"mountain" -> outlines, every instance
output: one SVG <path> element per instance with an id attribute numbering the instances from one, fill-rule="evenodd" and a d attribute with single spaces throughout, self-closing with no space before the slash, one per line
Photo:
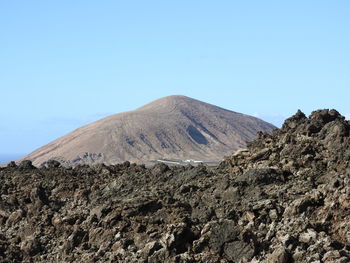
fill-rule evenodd
<path id="1" fill-rule="evenodd" d="M 228 110 L 206 103 L 184 96 L 175 95 L 159 99 L 132 111 L 112 115 L 82 127 L 38 149 L 21 159 L 32 160 L 33 164 L 40 165 L 51 159 L 56 159 L 69 165 L 80 164 L 89 164 L 99 162 L 103 162 L 107 164 L 113 164 L 125 161 L 144 163 L 161 158 L 192 159 L 207 161 L 220 161 L 225 156 L 238 149 L 246 146 L 246 142 L 254 139 L 258 131 L 270 131 L 276 127 L 257 118 Z"/>

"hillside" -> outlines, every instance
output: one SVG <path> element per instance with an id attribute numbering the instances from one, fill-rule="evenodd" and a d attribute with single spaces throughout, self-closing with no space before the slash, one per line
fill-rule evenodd
<path id="1" fill-rule="evenodd" d="M 31 159 L 35 165 L 40 165 L 52 158 L 69 165 L 99 163 L 114 164 L 126 161 L 144 163 L 161 158 L 192 159 L 207 161 L 220 161 L 225 156 L 240 148 L 245 147 L 247 142 L 255 138 L 258 131 L 270 131 L 276 127 L 254 117 L 231 111 L 209 104 L 183 96 L 170 96 L 155 101 L 133 111 L 116 114 L 82 127 L 46 145 L 21 159 Z"/>

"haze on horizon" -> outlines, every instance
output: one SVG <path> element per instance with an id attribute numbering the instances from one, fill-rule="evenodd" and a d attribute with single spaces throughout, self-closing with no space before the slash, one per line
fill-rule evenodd
<path id="1" fill-rule="evenodd" d="M 151 101 L 168 95 L 181 94 L 234 111 L 256 116 L 277 126 L 281 125 L 282 121 L 300 109 L 307 114 L 319 108 L 335 108 L 343 115 L 350 116 L 348 99 L 350 94 L 350 30 L 350 1 L 295 1 L 291 2 L 269 1 L 254 1 L 235 3 L 231 1 L 214 2 L 210 1 L 115 1 L 91 2 L 66 0 L 57 2 L 23 1 L 1 1 L 0 6 L 1 40 L 0 45 L 0 86 L 1 92 L 0 115 L 0 154 L 25 154 L 83 125 L 115 113 L 132 110 Z"/>

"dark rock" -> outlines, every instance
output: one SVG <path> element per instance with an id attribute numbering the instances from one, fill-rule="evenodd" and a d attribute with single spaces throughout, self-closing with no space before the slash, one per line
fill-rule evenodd
<path id="1" fill-rule="evenodd" d="M 57 168 L 61 166 L 61 163 L 59 161 L 55 160 L 49 160 L 46 164 L 47 167 L 50 168 Z"/>
<path id="2" fill-rule="evenodd" d="M 37 203 L 39 202 L 43 204 L 48 204 L 48 198 L 44 188 L 42 186 L 38 186 L 38 187 L 33 188 L 30 193 L 30 199 L 32 203 Z"/>
<path id="3" fill-rule="evenodd" d="M 350 262 L 350 123 L 334 110 L 319 110 L 307 117 L 300 111 L 285 122 L 282 129 L 276 130 L 271 134 L 260 133 L 255 141 L 249 143 L 248 149 L 229 156 L 217 167 L 171 167 L 161 164 L 149 168 L 127 162 L 117 165 L 82 165 L 72 168 L 61 167 L 57 161 L 49 161 L 46 168 L 35 169 L 29 161 L 22 162 L 17 169 L 14 162 L 8 168 L 0 169 L 0 262 L 196 262 L 262 262 L 266 263 L 337 262 Z"/>
<path id="4" fill-rule="evenodd" d="M 23 160 L 19 165 L 18 167 L 21 169 L 25 170 L 30 169 L 34 169 L 37 168 L 32 165 L 32 161 L 28 160 Z"/>
<path id="5" fill-rule="evenodd" d="M 143 258 L 147 258 L 151 256 L 157 251 L 161 249 L 163 247 L 156 241 L 152 241 L 148 243 L 147 243 L 142 250 L 141 254 Z"/>
<path id="6" fill-rule="evenodd" d="M 20 248 L 23 252 L 26 258 L 27 257 L 32 257 L 41 252 L 43 248 L 42 247 L 37 237 L 30 236 L 21 242 Z"/>
<path id="7" fill-rule="evenodd" d="M 337 111 L 333 109 L 329 110 L 327 109 L 323 109 L 325 110 L 321 110 L 313 111 L 309 117 L 311 121 L 314 121 L 322 123 L 324 125 L 328 123 L 338 119 L 338 120 L 343 121 L 345 120 L 345 117 L 340 115 L 341 114 Z"/>
<path id="8" fill-rule="evenodd" d="M 152 174 L 156 175 L 161 176 L 166 172 L 170 169 L 169 168 L 166 164 L 162 163 L 159 163 L 155 165 L 154 166 L 152 170 Z"/>
<path id="9" fill-rule="evenodd" d="M 236 225 L 233 221 L 229 220 L 225 220 L 221 222 L 213 222 L 213 223 L 209 225 L 209 232 L 210 230 L 209 237 L 209 246 L 214 252 L 219 253 L 223 248 L 224 244 L 235 240 L 238 238 L 240 232 Z"/>
<path id="10" fill-rule="evenodd" d="M 131 163 L 129 161 L 125 161 L 126 162 L 122 163 L 122 166 L 126 168 L 130 167 Z"/>
<path id="11" fill-rule="evenodd" d="M 282 125 L 282 129 L 284 130 L 293 129 L 295 128 L 306 119 L 306 117 L 304 113 L 299 110 L 298 110 L 296 114 L 289 118 L 285 120 L 284 124 Z"/>
<path id="12" fill-rule="evenodd" d="M 293 261 L 291 256 L 284 248 L 280 248 L 276 250 L 268 257 L 267 262 L 268 263 L 292 263 Z"/>
<path id="13" fill-rule="evenodd" d="M 236 241 L 235 241 L 228 243 L 226 243 L 224 247 L 224 253 L 227 258 L 228 259 L 232 261 L 237 261 L 245 259 L 246 260 L 251 260 L 254 255 L 254 247 L 250 244 L 240 240 Z"/>
<path id="14" fill-rule="evenodd" d="M 8 218 L 6 222 L 7 225 L 11 226 L 18 223 L 22 220 L 25 214 L 23 210 L 19 209 L 20 210 L 17 210 L 11 213 L 11 214 Z"/>
<path id="15" fill-rule="evenodd" d="M 12 168 L 17 167 L 17 164 L 13 161 L 12 161 L 8 163 L 7 166 L 7 167 Z"/>
<path id="16" fill-rule="evenodd" d="M 67 254 L 71 253 L 74 248 L 80 245 L 84 238 L 85 237 L 87 236 L 87 233 L 83 230 L 79 228 L 79 229 L 73 231 L 73 232 L 66 240 L 63 247 L 64 252 Z"/>
<path id="17" fill-rule="evenodd" d="M 173 234 L 172 233 L 173 238 L 170 239 L 170 242 L 168 242 L 170 251 L 174 251 L 175 254 L 180 254 L 186 252 L 192 245 L 193 240 L 195 239 L 195 235 L 194 234 L 190 228 L 184 224 L 181 224 L 175 228 Z"/>
<path id="18" fill-rule="evenodd" d="M 264 168 L 262 169 L 253 169 L 248 171 L 241 176 L 239 177 L 238 181 L 245 182 L 249 185 L 254 184 L 266 184 L 277 183 L 281 183 L 285 182 L 287 178 L 289 173 L 285 171 L 281 170 L 278 170 L 270 168 Z"/>

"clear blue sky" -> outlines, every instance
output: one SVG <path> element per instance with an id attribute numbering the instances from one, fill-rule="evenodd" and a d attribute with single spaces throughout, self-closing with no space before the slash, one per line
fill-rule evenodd
<path id="1" fill-rule="evenodd" d="M 311 1 L 213 1 L 197 0 L 155 1 L 151 0 L 105 1 L 71 0 L 49 1 L 20 1 L 0 1 L 0 153 L 27 153 L 80 126 L 111 114 L 134 109 L 157 98 L 174 94 L 182 94 L 232 110 L 256 116 L 278 125 L 299 108 L 308 114 L 317 108 L 335 108 L 345 115 L 350 115 L 349 101 L 350 87 L 350 1 Z"/>

